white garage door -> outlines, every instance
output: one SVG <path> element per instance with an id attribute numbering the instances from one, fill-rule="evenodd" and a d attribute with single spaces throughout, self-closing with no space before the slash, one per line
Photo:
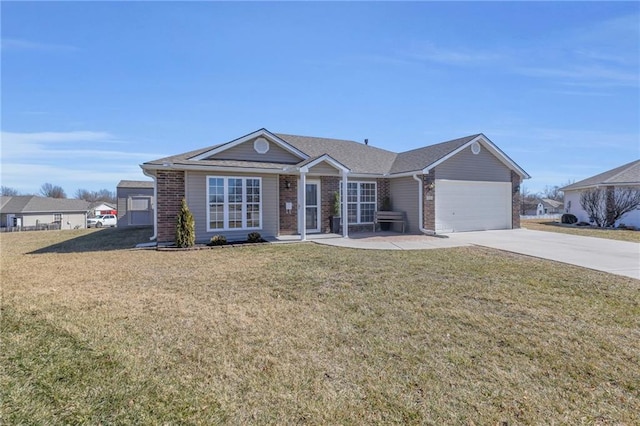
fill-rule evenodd
<path id="1" fill-rule="evenodd" d="M 512 229 L 511 182 L 488 182 L 470 181 L 436 180 L 435 192 L 436 231 L 441 233 L 498 229 Z"/>

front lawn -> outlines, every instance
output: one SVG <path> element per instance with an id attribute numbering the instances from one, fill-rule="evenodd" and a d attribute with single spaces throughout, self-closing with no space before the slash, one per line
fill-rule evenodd
<path id="1" fill-rule="evenodd" d="M 0 235 L 2 297 L 0 394 L 1 424 L 391 424 L 534 424 L 636 424 L 640 410 L 640 281 L 547 261 L 476 247 L 419 251 L 365 251 L 309 244 L 275 244 L 195 251 L 130 250 L 119 247 L 116 230 L 32 232 Z M 96 250 L 101 237 L 113 238 L 104 252 Z M 147 237 L 145 230 L 133 239 Z"/>
<path id="2" fill-rule="evenodd" d="M 521 221 L 521 227 L 532 230 L 554 232 L 576 235 L 610 239 L 623 241 L 640 242 L 640 231 L 629 230 L 586 227 L 579 227 L 572 225 L 565 225 L 551 219 L 529 219 Z"/>

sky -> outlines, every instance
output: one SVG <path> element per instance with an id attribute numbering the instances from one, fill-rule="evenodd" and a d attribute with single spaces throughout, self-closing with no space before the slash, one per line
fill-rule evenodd
<path id="1" fill-rule="evenodd" d="M 70 197 L 79 189 L 114 191 L 120 180 L 146 180 L 139 166 L 144 162 L 233 140 L 262 127 L 273 132 L 363 141 L 366 137 L 372 146 L 399 152 L 482 132 L 533 177 L 523 184 L 528 192 L 577 181 L 640 158 L 640 2 L 19 2 L 1 1 L 1 184 L 24 193 L 38 193 L 43 182 L 61 186 Z"/>

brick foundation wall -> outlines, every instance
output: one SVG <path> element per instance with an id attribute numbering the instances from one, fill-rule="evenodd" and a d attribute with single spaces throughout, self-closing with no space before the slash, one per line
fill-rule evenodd
<path id="1" fill-rule="evenodd" d="M 297 224 L 298 201 L 297 196 L 297 176 L 291 175 L 279 175 L 279 235 L 293 235 L 298 233 Z M 286 210 L 286 202 L 292 202 L 292 209 L 289 214 Z M 289 188 L 287 188 L 287 181 L 289 184 Z"/>
<path id="2" fill-rule="evenodd" d="M 430 174 L 422 175 L 423 187 L 423 221 L 422 228 L 435 232 L 435 170 L 430 170 Z M 434 189 L 428 189 L 431 185 Z"/>
<path id="3" fill-rule="evenodd" d="M 521 227 L 520 218 L 520 191 L 522 190 L 520 176 L 512 170 L 511 172 L 512 194 L 512 229 L 517 229 Z M 516 191 L 516 187 L 520 188 Z"/>
<path id="4" fill-rule="evenodd" d="M 158 243 L 170 243 L 175 241 L 175 233 L 177 216 L 180 210 L 182 198 L 185 198 L 185 175 L 183 171 L 167 170 L 167 171 L 157 171 L 157 198 L 156 202 L 158 227 L 157 232 L 157 239 Z"/>

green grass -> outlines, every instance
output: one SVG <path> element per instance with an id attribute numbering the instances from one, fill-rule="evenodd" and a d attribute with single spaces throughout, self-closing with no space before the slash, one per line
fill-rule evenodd
<path id="1" fill-rule="evenodd" d="M 640 242 L 640 231 L 620 229 L 599 228 L 589 227 L 579 227 L 562 224 L 553 220 L 547 219 L 529 219 L 527 220 L 522 220 L 521 227 L 533 230 L 562 233 L 574 235 L 585 236 L 633 242 Z"/>
<path id="2" fill-rule="evenodd" d="M 0 235 L 2 296 L 0 371 L 1 424 L 179 424 L 376 424 L 494 424 L 507 421 L 511 424 L 637 424 L 640 410 L 640 283 L 636 280 L 487 249 L 473 247 L 423 251 L 364 251 L 306 244 L 268 245 L 179 252 L 130 249 L 147 230 L 119 236 L 101 231 L 62 231 Z M 95 250 L 103 243 L 109 250 Z"/>

